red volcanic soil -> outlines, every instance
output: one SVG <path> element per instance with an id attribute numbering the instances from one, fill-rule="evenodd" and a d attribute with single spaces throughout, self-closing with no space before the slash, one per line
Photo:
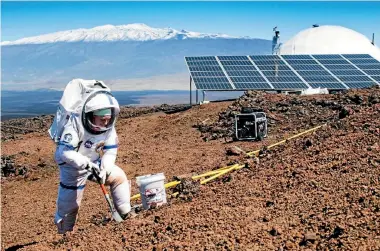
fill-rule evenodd
<path id="1" fill-rule="evenodd" d="M 46 132 L 53 116 L 42 116 L 30 119 L 11 120 L 2 123 L 1 244 L 2 250 L 243 250 L 380 250 L 380 88 L 371 88 L 338 94 L 306 96 L 285 95 L 248 92 L 234 102 L 211 103 L 176 112 L 173 107 L 156 108 L 123 108 L 117 124 L 120 145 L 117 163 L 132 181 L 132 194 L 138 194 L 135 176 L 164 172 L 167 182 L 173 181 L 174 176 L 188 177 L 236 163 L 246 163 L 245 167 L 202 185 L 187 178 L 179 186 L 167 190 L 168 202 L 165 206 L 138 212 L 137 216 L 118 224 L 110 220 L 110 214 L 98 184 L 89 182 L 86 190 L 75 231 L 64 236 L 57 234 L 53 222 L 58 185 L 58 170 L 53 160 L 54 145 Z M 262 142 L 233 141 L 233 116 L 242 106 L 259 107 L 268 114 L 268 137 Z M 265 147 L 291 136 L 322 124 L 321 128 L 280 145 L 269 149 Z M 248 158 L 241 152 L 257 150 L 262 149 L 258 157 Z M 170 197 L 171 192 L 179 191 L 179 196 Z M 141 204 L 140 200 L 133 200 L 132 204 Z M 244 151 L 232 151 L 236 147 Z"/>

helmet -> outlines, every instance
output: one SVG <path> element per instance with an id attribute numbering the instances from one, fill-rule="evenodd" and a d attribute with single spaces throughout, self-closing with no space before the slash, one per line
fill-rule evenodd
<path id="1" fill-rule="evenodd" d="M 100 134 L 105 132 L 112 128 L 116 122 L 116 118 L 120 110 L 119 105 L 116 99 L 112 95 L 112 94 L 106 91 L 101 91 L 93 94 L 88 98 L 84 105 L 82 115 L 82 122 L 84 127 L 89 133 L 94 134 Z"/>

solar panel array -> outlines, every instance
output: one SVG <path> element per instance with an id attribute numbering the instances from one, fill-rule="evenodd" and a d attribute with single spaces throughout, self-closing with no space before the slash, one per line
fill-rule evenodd
<path id="1" fill-rule="evenodd" d="M 325 88 L 333 90 L 369 87 L 376 84 L 380 85 L 380 62 L 367 54 L 328 54 L 324 55 L 262 55 L 240 56 L 214 56 L 192 57 L 184 57 L 193 80 L 197 89 L 208 90 L 245 90 L 249 89 L 266 90 L 297 90 L 309 88 Z"/>

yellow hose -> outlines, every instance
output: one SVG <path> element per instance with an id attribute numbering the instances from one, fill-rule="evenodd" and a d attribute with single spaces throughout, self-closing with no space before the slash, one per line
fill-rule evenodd
<path id="1" fill-rule="evenodd" d="M 139 198 L 142 196 L 139 194 L 137 194 L 133 196 L 132 195 L 131 200 L 134 200 Z"/>
<path id="2" fill-rule="evenodd" d="M 200 178 L 208 176 L 217 174 L 223 171 L 224 170 L 214 170 L 216 171 L 211 171 L 203 174 L 197 175 L 192 177 L 193 180 L 196 180 Z"/>
<path id="3" fill-rule="evenodd" d="M 178 192 L 174 192 L 176 193 L 173 193 L 169 196 L 171 197 L 175 197 L 180 193 Z"/>
<path id="4" fill-rule="evenodd" d="M 170 183 L 165 184 L 165 188 L 167 188 L 175 186 L 181 183 L 180 181 L 171 181 L 173 182 L 168 182 Z"/>
<path id="5" fill-rule="evenodd" d="M 258 156 L 258 155 L 260 151 L 261 150 L 254 150 L 256 151 L 249 152 L 245 155 L 247 155 L 251 157 L 254 156 L 252 155 Z"/>
<path id="6" fill-rule="evenodd" d="M 312 131 L 314 131 L 325 125 L 321 125 L 316 127 L 315 127 L 311 129 L 305 131 L 292 136 L 281 141 L 271 145 L 267 147 L 269 149 L 274 147 L 278 145 L 286 143 L 288 140 L 296 138 Z M 258 155 L 260 151 L 261 150 L 257 150 L 252 152 L 247 153 L 248 156 Z"/>
<path id="7" fill-rule="evenodd" d="M 221 171 L 229 168 L 232 166 L 225 166 L 223 167 L 218 169 L 212 170 L 215 171 Z M 211 170 L 211 172 L 212 172 L 212 171 Z"/>
<path id="8" fill-rule="evenodd" d="M 204 184 L 219 177 L 220 176 L 225 174 L 233 170 L 237 170 L 243 168 L 244 166 L 245 165 L 240 165 L 236 164 L 232 166 L 228 169 L 224 170 L 217 174 L 213 176 L 201 181 L 200 184 Z"/>
<path id="9" fill-rule="evenodd" d="M 194 180 L 212 175 L 214 175 L 200 182 L 202 185 L 223 175 L 229 172 L 234 170 L 238 170 L 244 167 L 246 165 L 233 164 L 235 165 L 227 166 L 223 167 L 212 171 L 210 171 L 200 175 L 196 175 L 191 178 Z M 271 145 L 267 147 L 269 149 L 274 147 L 278 145 L 286 143 L 287 140 L 293 139 L 305 134 L 316 130 L 325 125 L 326 124 L 324 124 L 305 131 L 292 136 L 281 141 Z M 165 188 L 169 188 L 177 185 L 181 183 L 180 181 L 173 181 L 166 184 L 165 183 Z M 256 150 L 251 152 L 246 153 L 246 155 L 251 156 L 255 155 L 256 156 L 259 154 L 260 150 Z M 133 196 L 132 195 L 131 200 L 132 200 L 140 198 L 140 194 L 137 194 Z"/>
<path id="10" fill-rule="evenodd" d="M 208 176 L 212 175 L 219 174 L 219 173 L 231 168 L 232 167 L 237 165 L 239 164 L 234 164 L 236 165 L 228 166 L 224 167 L 216 170 L 210 171 L 200 175 L 193 176 L 192 179 L 196 180 L 197 179 Z"/>

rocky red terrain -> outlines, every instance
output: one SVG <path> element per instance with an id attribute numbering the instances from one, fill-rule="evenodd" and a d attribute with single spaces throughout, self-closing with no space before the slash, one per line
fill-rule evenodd
<path id="1" fill-rule="evenodd" d="M 179 186 L 167 190 L 168 204 L 151 210 L 138 212 L 137 216 L 118 224 L 110 220 L 110 214 L 100 189 L 96 183 L 88 183 L 75 232 L 63 236 L 57 234 L 53 221 L 58 184 L 58 170 L 53 160 L 54 145 L 46 132 L 53 116 L 43 116 L 30 119 L 11 120 L 2 123 L 2 197 L 1 245 L 3 250 L 245 250 L 380 250 L 380 88 L 362 89 L 338 94 L 307 96 L 268 94 L 257 92 L 248 92 L 234 102 L 213 103 L 190 108 L 180 107 L 123 108 L 117 124 L 120 145 L 117 163 L 127 174 L 132 181 L 133 194 L 138 193 L 135 176 L 163 172 L 167 182 L 177 179 L 183 181 Z M 233 116 L 244 106 L 260 108 L 266 112 L 269 120 L 268 137 L 261 141 L 233 141 Z M 191 181 L 189 177 L 235 163 L 245 164 L 244 168 L 229 173 L 203 185 Z M 312 132 L 288 141 L 284 144 L 268 149 L 267 146 L 319 125 L 325 125 Z M 250 158 L 243 153 L 261 149 L 259 156 Z M 175 198 L 169 196 L 173 192 L 180 192 Z M 131 204 L 141 204 L 137 199 Z"/>

